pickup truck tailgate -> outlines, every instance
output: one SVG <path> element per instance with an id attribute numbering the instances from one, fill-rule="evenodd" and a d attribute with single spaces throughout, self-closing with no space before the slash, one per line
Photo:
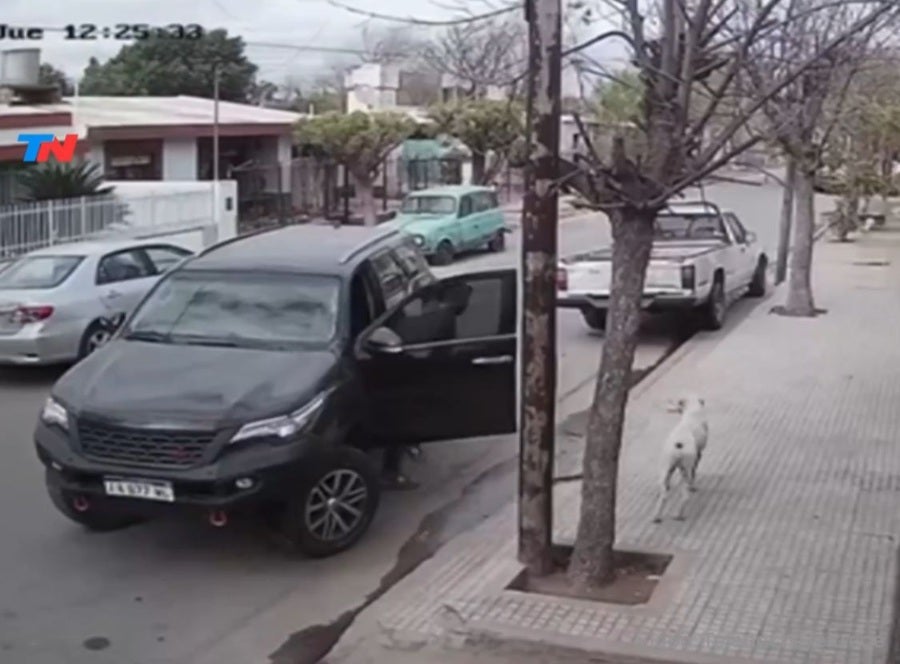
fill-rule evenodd
<path id="1" fill-rule="evenodd" d="M 594 295 L 603 296 L 609 294 L 611 287 L 611 261 L 607 260 L 569 263 L 561 265 L 560 270 L 565 272 L 565 277 L 560 276 L 560 281 L 565 283 L 564 291 L 571 295 Z M 647 270 L 644 291 L 648 294 L 678 291 L 682 289 L 681 272 L 681 267 L 679 263 L 672 261 L 659 260 L 650 262 Z"/>

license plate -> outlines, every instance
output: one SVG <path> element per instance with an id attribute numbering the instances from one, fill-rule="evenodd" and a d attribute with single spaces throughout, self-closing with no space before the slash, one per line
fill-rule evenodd
<path id="1" fill-rule="evenodd" d="M 174 502 L 175 498 L 171 482 L 137 479 L 108 478 L 104 480 L 105 491 L 107 495 L 113 496 L 165 502 Z"/>

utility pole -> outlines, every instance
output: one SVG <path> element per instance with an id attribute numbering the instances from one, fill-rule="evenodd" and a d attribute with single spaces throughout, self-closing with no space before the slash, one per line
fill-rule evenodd
<path id="1" fill-rule="evenodd" d="M 552 525 L 557 366 L 556 357 L 556 298 L 559 150 L 561 103 L 561 0 L 526 0 L 525 8 L 529 31 L 528 84 L 528 117 L 530 152 L 526 173 L 526 187 L 522 218 L 522 312 L 519 511 L 519 559 L 533 575 L 544 575 L 552 571 Z"/>
<path id="2" fill-rule="evenodd" d="M 213 220 L 215 227 L 215 232 L 218 237 L 220 225 L 219 175 L 220 150 L 219 141 L 219 120 L 220 74 L 219 65 L 215 63 L 213 72 L 214 84 L 213 129 L 212 147 L 213 155 L 213 185 L 212 189 L 213 205 Z"/>

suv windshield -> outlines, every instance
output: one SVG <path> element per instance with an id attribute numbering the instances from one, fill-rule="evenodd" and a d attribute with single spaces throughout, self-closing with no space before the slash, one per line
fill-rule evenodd
<path id="1" fill-rule="evenodd" d="M 189 343 L 246 347 L 290 347 L 309 344 L 321 345 L 331 340 L 336 329 L 339 302 L 340 282 L 335 277 L 265 272 L 223 272 L 182 270 L 163 280 L 139 309 L 125 334 L 125 338 L 140 339 L 165 343 Z"/>
<path id="2" fill-rule="evenodd" d="M 409 196 L 402 202 L 401 212 L 415 214 L 450 214 L 456 212 L 456 201 L 453 197 L 447 196 Z"/>
<path id="3" fill-rule="evenodd" d="M 35 256 L 22 258 L 6 267 L 0 266 L 0 289 L 44 289 L 53 288 L 60 285 L 68 278 L 83 259 L 83 256 Z"/>
<path id="4" fill-rule="evenodd" d="M 725 239 L 726 236 L 721 218 L 716 214 L 669 214 L 658 215 L 655 224 L 655 239 L 697 240 L 702 239 Z"/>

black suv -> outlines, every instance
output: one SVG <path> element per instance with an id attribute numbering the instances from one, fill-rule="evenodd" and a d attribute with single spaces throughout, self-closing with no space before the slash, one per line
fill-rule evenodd
<path id="1" fill-rule="evenodd" d="M 187 260 L 160 281 L 107 345 L 69 370 L 54 387 L 40 415 L 35 434 L 38 455 L 45 466 L 48 491 L 56 507 L 69 518 L 93 530 L 118 529 L 165 509 L 198 510 L 219 527 L 237 510 L 250 507 L 271 519 L 284 539 L 309 556 L 327 556 L 353 545 L 369 527 L 379 500 L 379 470 L 369 449 L 513 432 L 516 426 L 517 285 L 514 269 L 435 279 L 417 247 L 399 231 L 356 227 L 295 226 L 230 240 Z"/>

